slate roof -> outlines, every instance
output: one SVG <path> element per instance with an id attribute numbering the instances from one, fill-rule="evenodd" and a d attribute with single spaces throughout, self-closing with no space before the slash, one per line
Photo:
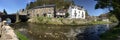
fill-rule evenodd
<path id="1" fill-rule="evenodd" d="M 49 5 L 37 6 L 31 9 L 43 8 L 51 7 L 55 7 L 55 5 L 53 4 L 51 5 Z"/>

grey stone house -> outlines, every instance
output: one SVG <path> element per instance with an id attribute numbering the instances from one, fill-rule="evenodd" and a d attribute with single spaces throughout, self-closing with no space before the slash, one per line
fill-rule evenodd
<path id="1" fill-rule="evenodd" d="M 44 6 L 39 6 L 32 8 L 28 10 L 25 10 L 21 13 L 26 14 L 31 18 L 34 17 L 38 17 L 42 16 L 47 17 L 54 17 L 55 15 L 55 5 L 42 5 Z M 19 11 L 19 13 L 20 13 L 20 12 Z"/>

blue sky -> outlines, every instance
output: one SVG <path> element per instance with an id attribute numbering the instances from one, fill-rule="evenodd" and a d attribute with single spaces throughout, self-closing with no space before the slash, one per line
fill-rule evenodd
<path id="1" fill-rule="evenodd" d="M 0 11 L 3 11 L 3 9 L 7 9 L 6 10 L 9 14 L 14 13 L 18 12 L 17 11 L 26 7 L 26 4 L 32 1 L 33 2 L 35 0 L 0 0 Z M 93 0 L 76 0 L 74 1 L 76 5 L 78 5 L 82 6 L 88 11 L 89 15 L 93 16 L 97 16 L 101 14 L 102 13 L 104 13 L 109 12 L 105 9 L 95 9 L 97 10 L 94 9 L 96 2 Z"/>
<path id="2" fill-rule="evenodd" d="M 20 9 L 22 9 L 26 7 L 26 4 L 32 1 L 35 1 L 33 0 L 0 0 L 0 10 L 1 12 L 4 8 L 9 14 L 14 13 L 15 13 Z"/>

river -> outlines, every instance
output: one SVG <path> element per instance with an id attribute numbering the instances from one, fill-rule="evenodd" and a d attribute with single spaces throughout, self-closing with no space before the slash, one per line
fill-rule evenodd
<path id="1" fill-rule="evenodd" d="M 29 40 L 100 40 L 99 36 L 103 33 L 110 29 L 110 27 L 116 26 L 113 24 L 106 24 L 98 25 L 84 26 L 62 26 L 48 25 L 39 24 L 27 23 L 18 23 L 16 24 L 11 24 L 11 28 L 12 27 L 19 31 L 23 34 L 29 38 Z"/>

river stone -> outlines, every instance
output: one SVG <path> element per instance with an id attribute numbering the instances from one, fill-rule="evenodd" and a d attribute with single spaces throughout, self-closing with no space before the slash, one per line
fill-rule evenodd
<path id="1" fill-rule="evenodd" d="M 0 29 L 0 34 L 1 32 L 0 36 L 1 34 L 0 40 L 19 40 L 14 32 L 14 31 L 10 26 L 5 24 L 6 25 L 3 25 Z"/>

